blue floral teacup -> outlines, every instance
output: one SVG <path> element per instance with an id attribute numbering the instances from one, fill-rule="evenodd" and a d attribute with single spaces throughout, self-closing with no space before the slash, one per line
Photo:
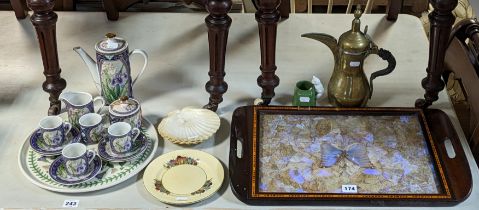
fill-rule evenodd
<path id="1" fill-rule="evenodd" d="M 101 141 L 105 135 L 104 129 L 102 121 L 103 121 L 103 115 L 102 115 L 95 113 L 88 113 L 80 117 L 79 122 L 81 133 L 82 138 L 87 145 L 99 143 L 100 139 Z"/>
<path id="2" fill-rule="evenodd" d="M 133 148 L 134 144 L 140 133 L 140 130 L 137 128 L 132 128 L 130 124 L 125 122 L 116 122 L 111 125 L 108 129 L 108 136 L 110 145 L 112 152 L 119 155 L 127 153 L 132 151 L 134 147 Z"/>
<path id="3" fill-rule="evenodd" d="M 45 146 L 52 147 L 56 147 L 63 144 L 66 139 L 66 135 L 71 129 L 71 124 L 67 122 L 63 122 L 62 118 L 58 116 L 46 116 L 40 121 L 39 126 L 41 134 L 42 132 L 43 143 L 47 145 Z"/>
<path id="4" fill-rule="evenodd" d="M 64 166 L 66 171 L 69 176 L 75 177 L 79 177 L 85 175 L 89 171 L 88 169 L 91 163 L 94 159 L 96 155 L 95 151 L 87 149 L 86 145 L 79 143 L 73 143 L 64 147 L 62 151 L 62 157 L 65 161 Z"/>

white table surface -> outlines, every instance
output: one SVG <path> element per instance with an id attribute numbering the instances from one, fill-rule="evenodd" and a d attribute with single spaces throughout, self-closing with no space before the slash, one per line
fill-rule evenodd
<path id="1" fill-rule="evenodd" d="M 134 96 L 142 102 L 143 114 L 156 125 L 170 111 L 186 106 L 201 106 L 207 103 L 209 94 L 204 90 L 209 65 L 206 27 L 204 23 L 205 14 L 122 13 L 119 22 L 108 22 L 104 13 L 77 13 L 59 12 L 57 27 L 58 48 L 62 75 L 68 82 L 67 90 L 85 91 L 98 95 L 88 70 L 79 57 L 71 48 L 81 45 L 90 55 L 94 54 L 94 44 L 108 32 L 115 32 L 129 42 L 130 49 L 139 48 L 146 50 L 150 58 L 146 72 L 134 87 Z M 142 173 L 116 186 L 101 191 L 78 194 L 63 194 L 44 190 L 32 184 L 24 177 L 17 164 L 18 153 L 21 146 L 46 112 L 48 105 L 48 95 L 42 91 L 41 85 L 44 80 L 42 63 L 34 29 L 28 19 L 17 21 L 13 12 L 0 12 L 0 142 L 0 207 L 15 208 L 60 208 L 65 199 L 80 199 L 80 208 L 161 208 L 172 207 L 158 201 L 145 190 L 142 183 Z M 361 23 L 369 25 L 369 33 L 379 46 L 392 51 L 398 64 L 393 74 L 375 79 L 373 96 L 367 106 L 396 106 L 413 107 L 415 100 L 424 94 L 419 81 L 425 77 L 428 55 L 428 42 L 418 18 L 407 15 L 400 15 L 396 23 L 385 21 L 384 14 L 364 15 Z M 260 56 L 257 24 L 253 14 L 231 14 L 233 22 L 229 34 L 226 64 L 226 80 L 230 86 L 218 111 L 222 123 L 220 129 L 212 139 L 195 146 L 181 146 L 160 140 L 157 155 L 183 148 L 199 149 L 212 154 L 221 160 L 227 171 L 230 125 L 232 112 L 236 107 L 253 103 L 254 98 L 260 97 L 261 90 L 255 83 L 259 74 Z M 293 86 L 296 81 L 310 78 L 314 75 L 319 76 L 325 84 L 329 79 L 333 66 L 333 56 L 326 46 L 316 41 L 299 37 L 304 32 L 323 32 L 337 37 L 350 28 L 353 15 L 292 14 L 289 19 L 279 24 L 277 46 L 277 73 L 281 80 L 272 105 L 291 105 Z M 189 206 L 196 208 L 233 208 L 240 209 L 276 208 L 292 209 L 289 207 L 255 207 L 245 205 L 234 196 L 229 186 L 229 180 L 226 175 L 222 188 L 211 199 Z M 465 147 L 475 185 L 470 198 L 458 205 L 450 208 L 477 209 L 479 192 L 478 188 L 479 176 L 478 169 L 469 149 Z M 431 107 L 443 109 L 448 114 L 465 146 L 466 141 L 446 94 L 443 90 L 439 100 Z M 367 75 L 387 65 L 373 54 L 367 59 L 365 68 Z M 133 57 L 131 62 L 134 76 L 142 64 L 140 57 Z M 320 207 L 316 209 L 371 209 L 368 207 Z M 324 96 L 320 103 L 325 104 L 326 100 Z M 294 207 L 300 210 L 307 207 Z M 399 209 L 384 207 L 380 209 Z M 418 209 L 410 207 L 405 209 Z"/>

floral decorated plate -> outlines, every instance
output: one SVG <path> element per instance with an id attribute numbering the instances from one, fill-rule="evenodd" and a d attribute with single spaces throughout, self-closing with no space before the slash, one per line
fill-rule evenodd
<path id="1" fill-rule="evenodd" d="M 190 204 L 204 200 L 211 196 L 221 187 L 224 177 L 224 171 L 221 163 L 213 156 L 207 153 L 197 150 L 178 150 L 160 156 L 153 161 L 146 169 L 143 176 L 144 185 L 148 192 L 161 201 L 165 203 L 179 205 Z"/>
<path id="2" fill-rule="evenodd" d="M 39 153 L 44 156 L 55 156 L 61 154 L 61 152 L 64 146 L 68 144 L 78 142 L 82 139 L 80 133 L 77 128 L 73 127 L 72 128 L 68 134 L 66 134 L 66 139 L 63 144 L 55 147 L 50 147 L 46 146 L 43 140 L 43 138 L 40 132 L 40 129 L 37 129 L 30 135 L 29 140 L 31 148 L 38 153 Z"/>
<path id="3" fill-rule="evenodd" d="M 52 179 L 57 182 L 64 185 L 73 185 L 88 181 L 89 180 L 93 178 L 100 172 L 102 165 L 101 159 L 99 156 L 95 156 L 95 157 L 88 167 L 88 171 L 85 175 L 78 177 L 73 177 L 68 175 L 65 169 L 65 160 L 64 158 L 60 156 L 52 163 L 49 169 L 49 174 Z"/>
<path id="4" fill-rule="evenodd" d="M 33 150 L 29 143 L 29 137 L 22 146 L 19 153 L 19 165 L 22 172 L 29 181 L 42 188 L 53 191 L 67 193 L 75 193 L 96 191 L 110 187 L 121 183 L 134 176 L 145 167 L 153 158 L 158 146 L 158 139 L 156 131 L 153 125 L 143 118 L 141 130 L 149 143 L 146 150 L 135 159 L 127 162 L 117 163 L 103 162 L 101 171 L 93 178 L 87 181 L 73 185 L 62 185 L 51 178 L 49 174 L 49 168 L 55 159 L 41 155 Z M 89 148 L 93 149 L 97 148 L 97 145 L 90 145 Z"/>
<path id="5" fill-rule="evenodd" d="M 130 161 L 140 156 L 149 146 L 152 142 L 148 141 L 148 139 L 142 133 L 138 136 L 138 140 L 133 144 L 133 150 L 134 151 L 123 154 L 115 154 L 112 150 L 108 139 L 106 138 L 100 141 L 98 145 L 98 155 L 103 159 L 109 162 L 123 162 Z"/>

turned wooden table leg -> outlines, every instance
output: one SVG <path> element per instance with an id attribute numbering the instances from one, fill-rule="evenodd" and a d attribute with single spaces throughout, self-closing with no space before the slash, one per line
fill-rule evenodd
<path id="1" fill-rule="evenodd" d="M 222 95 L 227 91 L 228 86 L 224 79 L 225 73 L 224 69 L 225 65 L 225 57 L 229 27 L 230 27 L 232 20 L 227 14 L 230 10 L 232 5 L 232 0 L 208 0 L 205 6 L 209 13 L 205 20 L 208 30 L 209 53 L 210 59 L 210 67 L 208 75 L 209 75 L 210 79 L 205 86 L 206 90 L 210 95 L 208 104 L 203 107 L 216 112 L 219 103 L 223 101 Z"/>
<path id="2" fill-rule="evenodd" d="M 429 58 L 427 72 L 427 77 L 423 79 L 421 83 L 426 92 L 424 95 L 424 99 L 417 99 L 415 103 L 416 107 L 425 109 L 431 105 L 434 101 L 438 100 L 438 94 L 444 87 L 444 83 L 441 78 L 444 70 L 444 66 L 445 52 L 448 46 L 448 41 L 452 26 L 455 20 L 455 18 L 451 12 L 458 4 L 458 0 L 430 0 L 430 2 L 434 8 L 434 11 L 429 16 L 431 28 L 430 29 L 430 35 Z"/>
<path id="3" fill-rule="evenodd" d="M 125 11 L 131 6 L 136 3 L 141 2 L 143 1 L 141 0 L 102 0 L 103 6 L 105 11 L 107 15 L 108 20 L 113 21 L 115 21 L 119 19 L 119 12 L 121 11 Z"/>
<path id="4" fill-rule="evenodd" d="M 113 21 L 115 21 L 119 19 L 119 12 L 115 5 L 114 1 L 112 0 L 104 0 L 102 1 L 104 9 L 107 15 L 108 20 Z"/>
<path id="5" fill-rule="evenodd" d="M 279 84 L 279 79 L 275 72 L 277 68 L 275 64 L 276 39 L 277 29 L 277 24 L 280 19 L 280 14 L 277 7 L 280 5 L 280 0 L 256 0 L 259 8 L 255 15 L 258 23 L 260 40 L 261 60 L 261 64 L 260 69 L 262 73 L 257 80 L 257 84 L 262 88 L 262 92 L 261 96 L 263 100 L 263 105 L 268 105 L 275 94 L 274 90 Z"/>
<path id="6" fill-rule="evenodd" d="M 284 0 L 280 2 L 279 10 L 281 17 L 282 18 L 286 19 L 289 18 L 289 15 L 291 11 L 291 8 L 290 1 Z"/>
<path id="7" fill-rule="evenodd" d="M 57 14 L 52 11 L 56 0 L 28 0 L 27 4 L 30 9 L 34 11 L 31 17 L 31 21 L 35 28 L 37 33 L 44 69 L 44 73 L 46 80 L 43 84 L 43 90 L 49 93 L 50 107 L 48 111 L 48 115 L 54 115 L 59 113 L 60 109 L 60 102 L 58 99 L 59 95 L 66 86 L 66 81 L 60 77 L 61 70 L 59 66 L 56 39 L 56 28 Z"/>
<path id="8" fill-rule="evenodd" d="M 403 3 L 404 0 L 389 0 L 388 5 L 389 10 L 387 16 L 387 20 L 394 21 L 396 21 L 401 10 Z"/>
<path id="9" fill-rule="evenodd" d="M 10 0 L 10 1 L 12 8 L 14 11 L 17 19 L 24 19 L 28 14 L 25 8 L 23 2 L 22 4 L 22 0 Z"/>

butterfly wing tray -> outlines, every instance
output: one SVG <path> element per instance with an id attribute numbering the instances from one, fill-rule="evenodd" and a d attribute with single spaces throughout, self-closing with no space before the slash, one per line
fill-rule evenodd
<path id="1" fill-rule="evenodd" d="M 232 117 L 229 162 L 229 171 L 232 190 L 241 201 L 254 205 L 358 205 L 397 206 L 409 205 L 416 206 L 437 206 L 454 205 L 464 200 L 469 194 L 473 185 L 469 166 L 459 139 L 447 115 L 443 111 L 432 109 L 425 110 L 410 108 L 330 108 L 316 107 L 308 108 L 269 106 L 245 106 L 235 110 Z M 449 152 L 445 145 L 450 145 Z"/>

